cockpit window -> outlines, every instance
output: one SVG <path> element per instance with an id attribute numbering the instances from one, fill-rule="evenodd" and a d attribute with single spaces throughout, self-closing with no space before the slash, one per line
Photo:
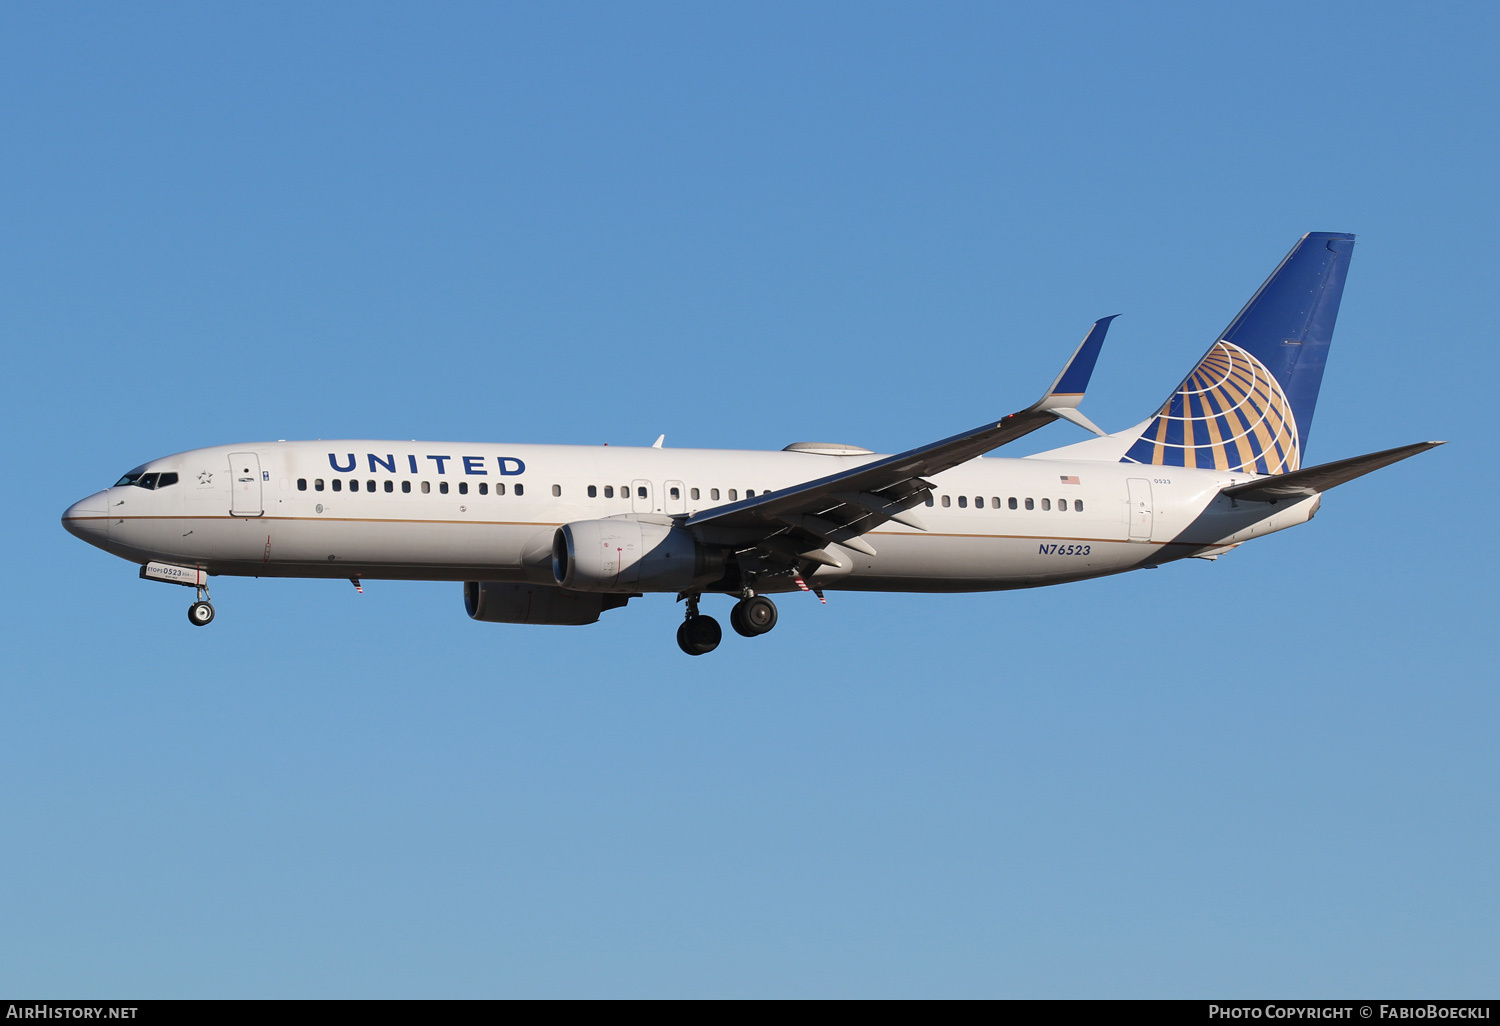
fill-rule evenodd
<path id="1" fill-rule="evenodd" d="M 157 472 L 145 473 L 143 467 L 138 467 L 127 473 L 115 483 L 115 487 L 127 486 L 131 485 L 144 488 L 148 490 L 167 487 L 178 483 L 179 477 L 176 472 Z"/>

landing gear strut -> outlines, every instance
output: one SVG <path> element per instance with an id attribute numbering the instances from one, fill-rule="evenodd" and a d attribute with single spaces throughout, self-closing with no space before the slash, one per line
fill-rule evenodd
<path id="1" fill-rule="evenodd" d="M 732 609 L 730 616 L 731 625 L 738 634 L 747 637 L 754 637 L 767 633 L 774 628 L 778 620 L 777 607 L 768 597 L 757 595 L 740 600 Z"/>
<path id="2" fill-rule="evenodd" d="M 189 622 L 196 626 L 205 626 L 213 621 L 215 614 L 214 608 L 209 600 L 207 587 L 199 586 L 198 591 L 198 600 L 189 607 L 188 616 Z"/>
<path id="3" fill-rule="evenodd" d="M 690 595 L 687 599 L 687 607 L 686 618 L 677 630 L 677 641 L 681 650 L 690 655 L 703 655 L 717 648 L 722 638 L 722 629 L 714 618 L 698 613 L 698 595 Z"/>

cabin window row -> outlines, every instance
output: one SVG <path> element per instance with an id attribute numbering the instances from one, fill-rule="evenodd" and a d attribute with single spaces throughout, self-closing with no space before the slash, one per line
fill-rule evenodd
<path id="1" fill-rule="evenodd" d="M 674 485 L 666 488 L 669 499 L 681 501 L 683 488 Z M 615 486 L 605 484 L 602 488 L 602 496 L 607 499 L 615 498 L 617 493 Z M 699 487 L 687 488 L 688 498 L 694 501 L 702 500 L 702 491 Z M 739 490 L 732 488 L 723 491 L 728 501 L 739 501 Z M 589 485 L 587 489 L 587 497 L 592 498 L 600 497 L 601 486 Z M 649 498 L 648 487 L 638 484 L 635 488 L 637 498 Z M 623 499 L 631 497 L 631 486 L 627 485 L 618 488 L 618 497 Z M 721 501 L 721 490 L 717 488 L 709 488 L 709 501 Z M 747 498 L 755 497 L 757 493 L 755 489 L 746 489 L 743 494 Z M 560 495 L 559 487 L 555 485 L 553 495 Z"/>
<path id="2" fill-rule="evenodd" d="M 1000 497 L 991 497 L 987 500 L 982 496 L 973 496 L 972 500 L 974 508 L 984 509 L 988 500 L 989 508 L 1017 510 L 1024 507 L 1025 510 L 1036 510 L 1038 501 L 1032 497 L 1019 498 L 1011 497 L 1003 501 Z M 1052 499 L 1043 497 L 1039 500 L 1041 511 L 1049 511 L 1053 510 Z M 950 508 L 953 504 L 953 496 L 942 495 L 939 500 L 942 508 Z M 959 495 L 957 499 L 957 507 L 968 508 L 971 500 L 969 496 Z M 1058 498 L 1056 507 L 1057 511 L 1067 511 L 1069 507 L 1069 499 Z M 1073 511 L 1084 512 L 1084 501 L 1076 498 L 1072 503 Z M 935 505 L 934 497 L 930 494 L 926 497 L 926 505 L 930 507 Z"/>
<path id="3" fill-rule="evenodd" d="M 374 480 L 361 481 L 353 478 L 346 481 L 349 492 L 367 491 L 372 493 L 381 490 L 382 483 Z M 313 479 L 311 483 L 312 490 L 320 492 L 326 488 L 335 492 L 343 491 L 345 486 L 344 479 L 334 478 L 327 482 L 323 479 Z M 413 492 L 413 481 L 404 480 L 399 483 L 401 493 L 408 494 Z M 493 485 L 494 495 L 501 496 L 507 495 L 507 484 L 497 483 Z M 419 481 L 417 490 L 422 494 L 431 494 L 431 482 Z M 383 492 L 390 493 L 396 492 L 396 482 L 388 479 L 383 482 Z M 515 496 L 522 496 L 526 493 L 524 483 L 514 483 L 511 487 Z M 456 492 L 461 495 L 469 495 L 469 482 L 459 481 Z M 477 484 L 477 492 L 481 495 L 490 494 L 491 486 L 484 481 Z M 296 483 L 298 491 L 306 491 L 309 487 L 309 479 L 299 478 Z M 438 485 L 438 494 L 448 494 L 450 490 L 449 482 L 441 481 Z M 561 494 L 559 486 L 553 485 L 553 495 Z"/>

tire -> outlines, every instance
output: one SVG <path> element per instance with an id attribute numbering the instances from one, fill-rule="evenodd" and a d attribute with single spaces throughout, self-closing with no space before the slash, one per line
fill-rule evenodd
<path id="1" fill-rule="evenodd" d="M 205 626 L 213 621 L 215 614 L 212 605 L 206 601 L 194 602 L 189 608 L 188 614 L 189 622 L 196 626 Z"/>
<path id="2" fill-rule="evenodd" d="M 777 608 L 771 600 L 764 596 L 756 596 L 736 604 L 734 612 L 738 614 L 737 620 L 744 627 L 736 626 L 736 630 L 744 636 L 753 637 L 767 633 L 775 627 L 779 617 Z"/>
<path id="3" fill-rule="evenodd" d="M 745 601 L 739 601 L 732 607 L 729 618 L 732 629 L 738 634 L 744 637 L 755 637 L 759 633 L 744 619 L 744 611 Z"/>
<path id="4" fill-rule="evenodd" d="M 702 655 L 712 651 L 718 647 L 722 638 L 722 630 L 718 622 L 711 617 L 701 615 L 684 621 L 678 628 L 677 639 L 680 649 L 690 655 Z"/>

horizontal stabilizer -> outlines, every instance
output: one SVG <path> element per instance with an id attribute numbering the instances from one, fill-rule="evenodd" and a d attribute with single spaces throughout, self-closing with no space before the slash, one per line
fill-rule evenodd
<path id="1" fill-rule="evenodd" d="M 1222 493 L 1237 499 L 1268 502 L 1309 497 L 1445 443 L 1441 441 L 1426 441 L 1264 478 L 1224 488 Z"/>

